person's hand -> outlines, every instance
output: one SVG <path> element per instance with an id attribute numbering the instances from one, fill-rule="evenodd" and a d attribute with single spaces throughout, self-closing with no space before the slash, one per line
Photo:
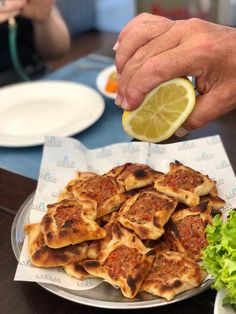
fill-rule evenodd
<path id="1" fill-rule="evenodd" d="M 21 10 L 24 8 L 28 1 L 26 0 L 6 0 L 4 1 L 0 1 L 0 23 L 7 21 L 8 19 L 16 16 L 20 14 Z"/>
<path id="2" fill-rule="evenodd" d="M 14 17 L 20 15 L 26 18 L 37 21 L 43 21 L 47 19 L 50 15 L 52 8 L 55 4 L 55 0 L 3 0 L 1 1 L 0 2 L 0 23 L 8 20 L 9 18 Z"/>
<path id="3" fill-rule="evenodd" d="M 53 5 L 54 7 L 55 1 L 56 0 L 29 0 L 27 5 L 25 6 L 21 12 L 21 16 L 22 16 L 29 19 L 37 21 L 43 21 L 47 19 L 50 15 Z"/>
<path id="4" fill-rule="evenodd" d="M 119 35 L 117 43 L 114 47 L 116 54 L 116 64 L 119 80 L 119 88 L 116 100 L 116 104 L 127 110 L 132 110 L 139 106 L 143 100 L 146 94 L 161 83 L 176 77 L 189 76 L 196 77 L 196 87 L 199 93 L 197 97 L 195 108 L 190 116 L 184 124 L 184 128 L 188 130 L 194 129 L 202 126 L 236 107 L 236 55 L 235 51 L 236 39 L 236 29 L 215 24 L 194 18 L 187 20 L 172 21 L 166 18 L 144 13 L 131 20 Z"/>

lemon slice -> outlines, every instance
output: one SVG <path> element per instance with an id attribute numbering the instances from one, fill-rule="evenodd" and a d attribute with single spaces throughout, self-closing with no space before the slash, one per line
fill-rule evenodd
<path id="1" fill-rule="evenodd" d="M 144 141 L 156 143 L 164 140 L 168 138 L 180 127 L 190 114 L 194 108 L 196 97 L 192 83 L 186 78 L 177 78 L 161 84 L 147 95 L 141 105 L 136 109 L 130 112 L 126 111 L 123 113 L 122 122 L 123 128 L 127 134 L 134 138 Z"/>

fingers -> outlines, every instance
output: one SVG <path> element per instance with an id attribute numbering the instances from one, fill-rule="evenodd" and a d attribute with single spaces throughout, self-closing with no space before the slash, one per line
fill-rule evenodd
<path id="1" fill-rule="evenodd" d="M 116 50 L 116 63 L 119 74 L 119 89 L 115 103 L 127 111 L 134 110 L 143 102 L 144 98 L 149 92 L 162 83 L 177 77 L 188 76 L 192 76 L 196 78 L 196 86 L 201 95 L 197 96 L 196 103 L 193 111 L 189 117 L 182 126 L 185 130 L 192 130 L 200 127 L 218 118 L 227 112 L 236 108 L 235 81 L 235 71 L 233 71 L 235 63 L 235 57 L 233 44 L 235 37 L 235 31 L 228 32 L 228 37 L 226 34 L 226 29 L 197 19 L 192 19 L 185 21 L 180 21 L 172 22 L 167 19 L 163 20 L 159 17 L 143 14 L 131 21 L 120 34 L 118 38 L 119 45 Z"/>
<path id="2" fill-rule="evenodd" d="M 125 36 L 129 33 L 130 29 L 131 29 L 136 26 L 140 23 L 155 21 L 158 19 L 162 19 L 162 17 L 157 16 L 147 13 L 143 13 L 138 15 L 134 18 L 123 28 L 118 37 L 118 42 L 121 42 Z"/>
<path id="3" fill-rule="evenodd" d="M 119 84 L 119 94 L 125 94 L 126 87 L 128 86 L 131 80 L 133 75 L 140 69 L 141 69 L 150 58 L 153 58 L 163 52 L 168 51 L 178 46 L 181 36 L 178 32 L 173 37 L 173 32 L 175 33 L 172 27 L 171 29 L 158 37 L 155 38 L 140 48 L 136 51 L 132 58 L 128 60 L 122 72 L 122 76 L 120 77 Z"/>
<path id="4" fill-rule="evenodd" d="M 185 52 L 192 48 L 190 47 L 182 45 L 156 55 L 146 60 L 144 64 L 136 70 L 128 80 L 126 78 L 122 72 L 119 82 L 118 98 L 115 103 L 120 106 L 125 110 L 133 110 L 141 104 L 146 94 L 163 82 L 177 77 L 188 76 L 197 76 L 198 74 L 194 57 L 194 54 L 188 54 Z"/>
<path id="5" fill-rule="evenodd" d="M 118 48 L 116 52 L 116 65 L 118 73 L 121 73 L 128 60 L 133 56 L 136 51 L 146 45 L 150 41 L 156 38 L 169 31 L 169 29 L 176 23 L 165 18 L 159 18 L 155 17 L 154 20 L 152 16 L 152 19 L 147 20 L 143 19 L 134 23 L 130 22 L 132 25 L 127 26 L 129 30 L 125 29 L 125 36 L 123 30 L 121 35 L 118 39 L 119 44 Z"/>

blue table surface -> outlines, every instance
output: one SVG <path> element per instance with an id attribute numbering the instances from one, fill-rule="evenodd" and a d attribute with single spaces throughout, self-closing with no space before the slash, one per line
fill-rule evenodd
<path id="1" fill-rule="evenodd" d="M 114 105 L 114 100 L 104 97 L 105 103 L 105 110 L 101 118 L 97 122 L 87 129 L 82 132 L 72 136 L 80 141 L 88 148 L 96 148 L 115 143 L 131 141 L 131 139 L 123 130 L 121 123 L 122 110 Z M 96 78 L 99 72 L 99 71 L 113 63 L 112 60 L 100 58 L 98 55 L 91 54 L 67 65 L 44 77 L 43 80 L 62 80 L 82 83 L 96 89 Z M 43 145 L 38 146 L 15 148 L 0 147 L 0 167 L 23 175 L 34 179 L 38 179 L 41 160 L 42 157 Z M 87 70 L 78 67 L 78 63 L 84 65 L 86 64 L 95 66 L 93 70 Z"/>

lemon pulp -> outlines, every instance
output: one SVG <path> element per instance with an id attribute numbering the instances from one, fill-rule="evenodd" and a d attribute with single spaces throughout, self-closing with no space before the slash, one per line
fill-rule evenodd
<path id="1" fill-rule="evenodd" d="M 160 85 L 148 94 L 141 105 L 136 109 L 129 112 L 125 111 L 122 118 L 123 127 L 127 134 L 140 140 L 151 142 L 160 142 L 170 137 L 188 117 L 194 108 L 196 95 L 192 84 L 188 79 L 182 78 L 177 78 L 170 81 L 168 81 Z"/>

